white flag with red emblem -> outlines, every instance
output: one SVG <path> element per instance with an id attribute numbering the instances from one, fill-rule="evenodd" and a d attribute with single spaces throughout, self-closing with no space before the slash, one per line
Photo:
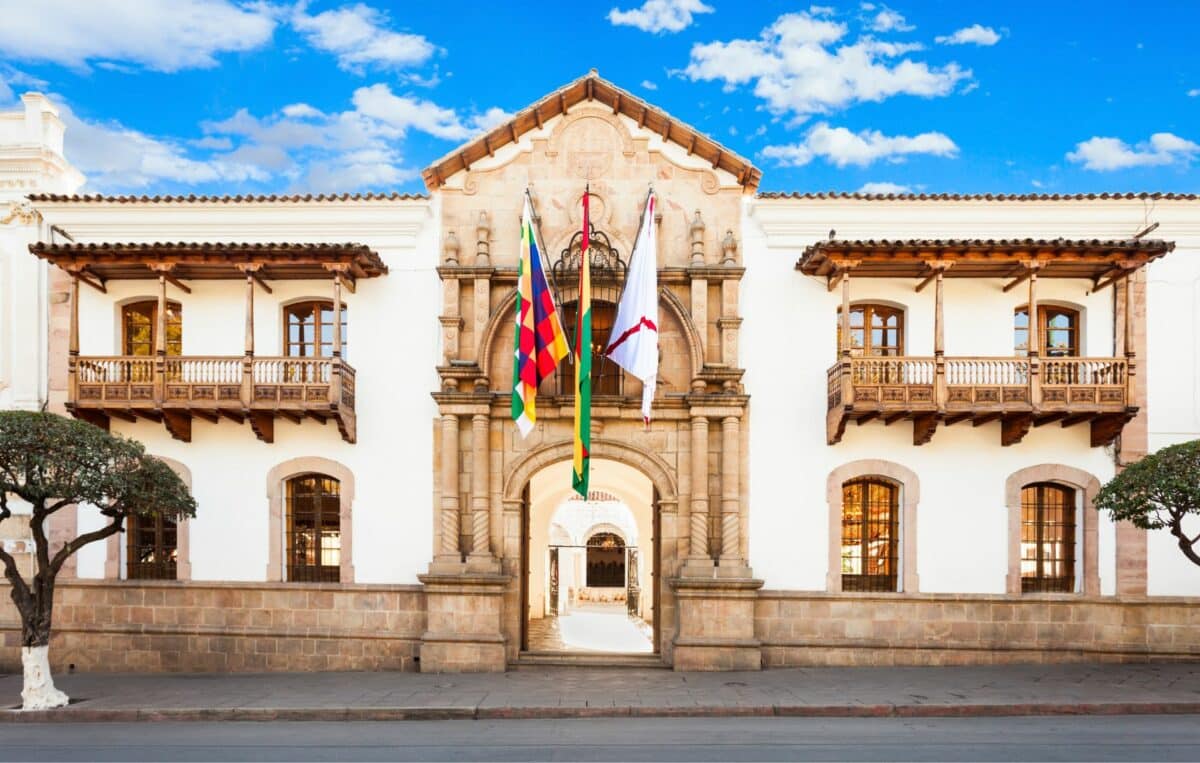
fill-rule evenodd
<path id="1" fill-rule="evenodd" d="M 642 380 L 644 386 L 642 405 L 643 418 L 648 425 L 651 417 L 651 405 L 654 397 L 659 356 L 657 264 L 657 248 L 653 225 L 656 203 L 656 198 L 652 192 L 648 197 L 640 229 L 635 242 L 625 286 L 609 336 L 611 340 L 605 354 L 632 375 Z"/>

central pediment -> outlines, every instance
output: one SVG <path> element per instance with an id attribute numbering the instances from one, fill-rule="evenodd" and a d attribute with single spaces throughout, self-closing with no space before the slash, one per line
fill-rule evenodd
<path id="1" fill-rule="evenodd" d="M 639 129 L 658 134 L 664 141 L 673 143 L 709 163 L 713 169 L 729 172 L 746 191 L 755 191 L 761 178 L 761 171 L 745 159 L 694 128 L 601 77 L 593 70 L 586 75 L 547 95 L 535 103 L 517 113 L 506 123 L 450 152 L 424 170 L 422 174 L 426 187 L 431 191 L 438 189 L 453 175 L 470 169 L 473 164 L 495 155 L 498 150 L 510 144 L 516 144 L 524 133 L 540 129 L 549 121 L 568 112 L 573 107 L 584 102 L 593 102 L 635 121 Z M 586 176 L 592 164 L 606 162 L 606 156 L 592 155 L 581 149 L 570 158 Z"/>

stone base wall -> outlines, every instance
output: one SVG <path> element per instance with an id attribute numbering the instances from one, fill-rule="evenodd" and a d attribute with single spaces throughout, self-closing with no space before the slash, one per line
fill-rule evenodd
<path id="1" fill-rule="evenodd" d="M 50 659 L 53 670 L 148 672 L 379 670 L 417 670 L 421 635 L 426 629 L 425 596 L 421 585 L 397 586 L 284 583 L 220 583 L 157 581 L 77 581 L 62 581 L 57 585 Z M 7 594 L 0 600 L 0 670 L 20 672 L 20 619 Z"/>
<path id="2" fill-rule="evenodd" d="M 919 594 L 898 596 L 847 593 L 835 594 L 761 591 L 755 607 L 755 635 L 761 641 L 764 667 L 835 665 L 943 665 L 1093 661 L 1139 662 L 1195 659 L 1200 652 L 1200 600 L 1178 598 L 1144 599 L 1083 597 L 1067 595 L 1009 596 Z"/>

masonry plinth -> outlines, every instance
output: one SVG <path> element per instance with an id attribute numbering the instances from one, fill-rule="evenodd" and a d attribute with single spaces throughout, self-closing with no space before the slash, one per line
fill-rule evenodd
<path id="1" fill-rule="evenodd" d="M 450 575 L 432 573 L 418 577 L 425 587 L 427 614 L 427 630 L 422 636 L 420 648 L 420 666 L 422 672 L 439 673 L 482 672 L 503 672 L 506 668 L 506 639 L 502 632 L 503 593 L 510 580 L 510 576 L 493 574 L 466 574 Z"/>
<path id="2" fill-rule="evenodd" d="M 711 671 L 760 670 L 762 666 L 762 650 L 760 641 L 755 637 L 754 615 L 758 589 L 762 587 L 763 581 L 750 578 L 735 579 L 723 578 L 681 578 L 668 581 L 677 596 L 678 629 L 674 644 L 674 670 L 679 671 Z"/>

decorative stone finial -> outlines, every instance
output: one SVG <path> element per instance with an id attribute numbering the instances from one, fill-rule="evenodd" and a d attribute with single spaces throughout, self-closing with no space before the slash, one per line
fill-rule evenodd
<path id="1" fill-rule="evenodd" d="M 704 250 L 704 240 L 705 225 L 702 219 L 700 210 L 696 210 L 695 216 L 689 227 L 691 246 L 691 265 L 703 265 L 705 261 Z"/>
<path id="2" fill-rule="evenodd" d="M 477 228 L 477 249 L 475 262 L 476 266 L 490 266 L 490 242 L 491 226 L 486 211 L 481 211 L 479 217 Z"/>
<path id="3" fill-rule="evenodd" d="M 460 244 L 454 231 L 449 230 L 443 248 L 444 256 L 443 263 L 447 265 L 457 265 L 459 261 Z"/>
<path id="4" fill-rule="evenodd" d="M 726 266 L 731 266 L 736 265 L 736 253 L 738 244 L 730 228 L 722 241 L 722 252 L 723 250 L 722 264 Z"/>

